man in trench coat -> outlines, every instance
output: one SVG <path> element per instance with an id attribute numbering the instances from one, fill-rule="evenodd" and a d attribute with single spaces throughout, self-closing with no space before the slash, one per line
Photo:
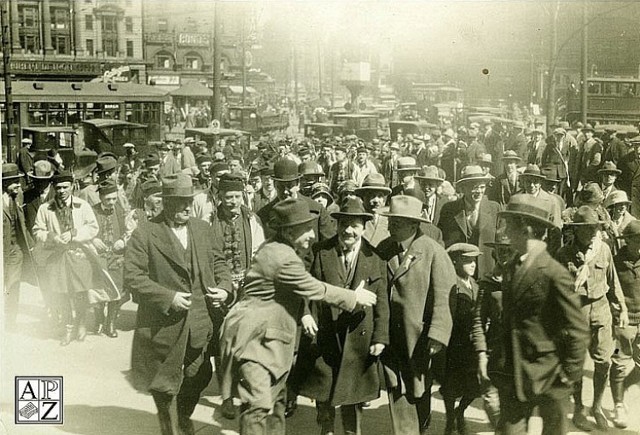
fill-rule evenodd
<path id="1" fill-rule="evenodd" d="M 151 392 L 157 407 L 162 435 L 176 434 L 170 411 L 173 398 L 177 396 L 178 426 L 184 435 L 195 433 L 190 417 L 199 401 L 200 395 L 211 379 L 212 371 L 208 346 L 214 334 L 212 316 L 222 316 L 220 305 L 232 303 L 233 298 L 230 273 L 221 254 L 213 249 L 213 232 L 206 222 L 189 217 L 194 192 L 190 175 L 176 174 L 163 179 L 164 212 L 149 221 L 141 222 L 130 238 L 125 258 L 124 280 L 139 305 L 132 348 L 132 370 L 137 387 Z"/>

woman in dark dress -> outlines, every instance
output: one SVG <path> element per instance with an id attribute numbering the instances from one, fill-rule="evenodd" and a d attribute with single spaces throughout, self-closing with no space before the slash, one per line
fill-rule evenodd
<path id="1" fill-rule="evenodd" d="M 464 412 L 474 399 L 480 396 L 480 388 L 477 378 L 477 364 L 474 345 L 471 339 L 474 317 L 475 306 L 478 296 L 479 288 L 473 277 L 476 270 L 476 261 L 481 252 L 477 246 L 465 243 L 457 243 L 450 246 L 447 250 L 456 269 L 457 277 L 456 293 L 452 306 L 453 329 L 446 354 L 445 373 L 440 391 L 443 397 L 446 413 L 446 423 L 445 434 L 452 434 L 456 429 L 460 435 L 467 434 L 464 416 Z M 455 406 L 457 398 L 460 399 L 457 409 Z"/>

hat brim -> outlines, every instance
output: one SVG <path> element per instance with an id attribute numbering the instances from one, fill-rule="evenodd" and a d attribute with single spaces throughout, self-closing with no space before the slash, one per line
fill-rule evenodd
<path id="1" fill-rule="evenodd" d="M 344 217 L 360 217 L 366 220 L 370 220 L 373 219 L 373 215 L 368 213 L 356 213 L 338 212 L 334 212 L 329 215 L 333 218 L 338 219 Z"/>
<path id="2" fill-rule="evenodd" d="M 482 176 L 478 177 L 474 177 L 462 178 L 456 182 L 456 185 L 458 185 L 470 182 L 479 182 L 477 181 L 484 182 L 488 182 L 492 180 L 492 177 L 486 176 Z"/>
<path id="3" fill-rule="evenodd" d="M 384 213 L 380 213 L 380 215 L 390 218 L 394 217 L 408 219 L 422 222 L 429 223 L 430 222 L 426 219 L 422 217 L 401 214 L 386 212 L 382 212 Z"/>
<path id="4" fill-rule="evenodd" d="M 422 168 L 416 167 L 407 167 L 405 168 L 398 168 L 397 167 L 396 172 L 409 171 L 417 171 L 421 169 Z"/>
<path id="5" fill-rule="evenodd" d="M 28 171 L 30 172 L 27 172 L 27 177 L 38 180 L 48 180 L 52 178 L 54 174 L 53 171 L 48 175 L 44 176 L 39 175 L 35 175 L 32 171 Z"/>
<path id="6" fill-rule="evenodd" d="M 3 182 L 5 180 L 16 179 L 24 177 L 24 174 L 20 173 L 17 173 L 19 174 L 5 176 L 3 173 L 2 178 Z"/>
<path id="7" fill-rule="evenodd" d="M 303 176 L 299 175 L 298 176 L 291 178 L 277 178 L 272 176 L 272 180 L 275 181 L 287 182 L 292 181 L 297 181 Z"/>
<path id="8" fill-rule="evenodd" d="M 491 248 L 502 247 L 507 247 L 511 246 L 511 243 L 501 242 L 486 242 L 488 243 L 484 243 L 484 245 Z"/>
<path id="9" fill-rule="evenodd" d="M 533 220 L 550 228 L 556 226 L 552 221 L 545 219 L 533 214 L 524 212 L 516 211 L 512 211 L 506 210 L 498 213 L 498 218 L 507 216 L 511 216 L 524 217 Z"/>
<path id="10" fill-rule="evenodd" d="M 382 186 L 364 186 L 356 189 L 355 188 L 355 193 L 358 194 L 363 193 L 369 191 L 379 191 L 384 192 L 389 195 L 392 191 L 390 188 Z"/>
<path id="11" fill-rule="evenodd" d="M 599 174 L 615 173 L 615 174 L 619 175 L 623 172 L 621 170 L 617 169 L 601 169 L 596 172 Z"/>
<path id="12" fill-rule="evenodd" d="M 600 226 L 605 224 L 605 222 L 603 221 L 598 221 L 596 222 L 567 222 L 563 223 L 563 225 L 568 226 Z"/>
<path id="13" fill-rule="evenodd" d="M 285 223 L 286 224 L 279 224 L 276 222 L 272 220 L 270 223 L 270 227 L 275 229 L 284 228 L 294 227 L 295 226 L 300 225 L 311 222 L 319 218 L 319 215 L 316 215 L 311 212 L 308 218 L 302 219 L 297 221 Z"/>
<path id="14" fill-rule="evenodd" d="M 93 163 L 89 165 L 74 171 L 74 177 L 77 179 L 82 179 L 86 177 L 92 173 L 96 167 L 97 165 Z"/>
<path id="15" fill-rule="evenodd" d="M 414 178 L 421 180 L 425 180 L 436 181 L 441 183 L 445 181 L 444 180 L 443 178 L 435 177 L 430 177 L 426 176 L 416 175 Z"/>
<path id="16" fill-rule="evenodd" d="M 520 176 L 521 178 L 524 177 L 536 178 L 544 181 L 549 179 L 547 177 L 543 175 L 533 174 L 521 173 Z"/>

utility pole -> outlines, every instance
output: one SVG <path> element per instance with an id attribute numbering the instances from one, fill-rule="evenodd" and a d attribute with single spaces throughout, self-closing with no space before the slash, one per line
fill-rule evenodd
<path id="1" fill-rule="evenodd" d="M 241 38 L 242 60 L 242 106 L 246 106 L 246 85 L 247 87 L 246 80 L 246 48 L 245 25 L 245 15 L 243 14 L 241 26 Z"/>
<path id="2" fill-rule="evenodd" d="M 212 113 L 213 119 L 218 120 L 222 126 L 221 88 L 221 48 L 222 47 L 221 40 L 221 35 L 220 26 L 221 24 L 219 15 L 221 10 L 218 5 L 218 0 L 214 0 L 214 18 L 213 41 L 213 108 Z"/>
<path id="3" fill-rule="evenodd" d="M 588 98 L 587 100 L 588 92 L 588 3 L 583 1 L 582 20 L 582 36 L 581 59 L 581 86 L 580 90 L 581 102 L 581 120 L 583 124 L 587 124 Z"/>
<path id="4" fill-rule="evenodd" d="M 317 45 L 318 53 L 318 73 L 319 93 L 319 97 L 322 102 L 323 95 L 323 91 L 322 70 L 322 49 L 320 41 L 319 40 Z"/>
<path id="5" fill-rule="evenodd" d="M 5 104 L 7 136 L 6 158 L 8 162 L 15 162 L 15 139 L 14 116 L 12 92 L 11 65 L 10 67 L 11 57 L 10 29 L 9 16 L 8 1 L 3 1 L 1 6 L 0 15 L 0 25 L 2 28 L 2 39 L 3 65 L 5 92 Z"/>
<path id="6" fill-rule="evenodd" d="M 548 131 L 551 125 L 555 123 L 556 111 L 556 104 L 555 73 L 557 61 L 557 25 L 559 10 L 559 0 L 555 0 L 551 6 L 552 10 L 550 12 L 550 29 L 551 27 L 550 44 L 548 78 L 546 109 L 546 127 Z"/>
<path id="7" fill-rule="evenodd" d="M 294 42 L 293 49 L 293 62 L 294 84 L 294 106 L 297 114 L 299 100 L 298 87 L 298 71 L 297 52 L 295 43 Z"/>

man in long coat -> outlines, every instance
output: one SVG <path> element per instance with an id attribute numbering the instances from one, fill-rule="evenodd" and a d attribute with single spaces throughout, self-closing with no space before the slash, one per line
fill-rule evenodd
<path id="1" fill-rule="evenodd" d="M 416 435 L 426 433 L 431 417 L 431 386 L 432 382 L 431 359 L 448 344 L 452 328 L 452 319 L 449 303 L 450 293 L 456 284 L 456 273 L 450 258 L 439 244 L 419 231 L 420 222 L 427 222 L 422 216 L 422 203 L 415 197 L 400 195 L 391 198 L 389 212 L 384 214 L 389 217 L 389 229 L 391 236 L 380 243 L 377 250 L 387 263 L 390 306 L 390 343 L 382 358 L 387 384 L 393 430 L 394 435 Z"/>
<path id="2" fill-rule="evenodd" d="M 124 279 L 139 305 L 132 348 L 132 370 L 137 386 L 151 392 L 157 407 L 162 435 L 176 434 L 170 412 L 172 400 L 177 395 L 178 425 L 183 433 L 190 434 L 194 433 L 190 417 L 199 401 L 200 395 L 211 379 L 212 371 L 208 346 L 213 334 L 212 316 L 221 316 L 220 305 L 233 303 L 230 273 L 221 254 L 213 248 L 213 233 L 208 223 L 189 217 L 194 194 L 191 177 L 185 174 L 177 174 L 163 179 L 164 212 L 151 220 L 139 223 L 130 240 L 125 258 Z"/>
<path id="3" fill-rule="evenodd" d="M 630 212 L 635 218 L 640 218 L 640 136 L 635 136 L 630 142 L 632 146 L 632 150 L 624 157 L 619 161 L 618 168 L 621 172 L 619 180 L 620 186 L 622 190 L 626 191 L 631 202 Z"/>
<path id="4" fill-rule="evenodd" d="M 378 375 L 378 358 L 388 343 L 389 312 L 387 292 L 387 279 L 386 264 L 363 237 L 366 221 L 372 219 L 373 215 L 365 212 L 361 199 L 347 199 L 340 210 L 331 214 L 338 222 L 338 235 L 317 245 L 311 274 L 318 279 L 345 288 L 355 289 L 363 280 L 367 289 L 376 293 L 378 302 L 374 307 L 351 313 L 333 308 L 325 304 L 312 302 L 311 311 L 302 316 L 302 324 L 306 336 L 302 339 L 294 377 L 300 378 L 298 393 L 316 400 L 318 416 L 322 434 L 334 433 L 335 406 L 340 406 L 345 434 L 359 434 L 362 411 L 361 403 L 376 399 L 379 395 L 381 381 Z M 312 342 L 317 333 L 317 346 Z"/>

